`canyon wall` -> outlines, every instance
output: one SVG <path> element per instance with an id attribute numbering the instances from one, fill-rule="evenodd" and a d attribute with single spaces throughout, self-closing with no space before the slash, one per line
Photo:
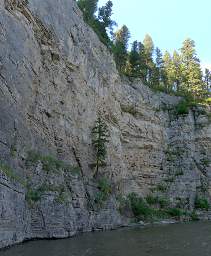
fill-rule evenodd
<path id="1" fill-rule="evenodd" d="M 119 212 L 119 198 L 124 197 L 133 192 L 144 197 L 153 192 L 158 195 L 168 197 L 172 205 L 182 203 L 184 208 L 193 209 L 196 195 L 205 197 L 210 200 L 211 187 L 210 183 L 211 137 L 210 117 L 205 109 L 201 107 L 192 108 L 187 115 L 178 115 L 175 110 L 180 98 L 152 91 L 139 81 L 130 81 L 119 76 L 112 55 L 100 41 L 92 29 L 84 23 L 82 15 L 74 0 L 28 0 L 0 0 L 0 248 L 28 239 L 37 238 L 59 238 L 71 236 L 79 232 L 113 228 L 127 224 L 130 217 Z M 92 145 L 91 131 L 99 113 L 107 124 L 110 136 L 107 151 L 106 166 L 100 168 L 99 175 L 108 179 L 111 185 L 111 192 L 101 206 L 96 203 L 96 195 L 100 195 L 99 185 L 93 177 L 93 163 L 95 159 L 95 152 Z M 205 218 L 209 218 L 208 211 Z"/>

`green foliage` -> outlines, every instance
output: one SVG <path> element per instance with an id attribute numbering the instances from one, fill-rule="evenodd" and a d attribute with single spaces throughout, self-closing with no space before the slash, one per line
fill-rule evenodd
<path id="1" fill-rule="evenodd" d="M 191 215 L 190 213 L 190 216 L 193 222 L 194 221 L 198 221 L 199 219 L 199 218 L 196 212 L 195 211 L 192 211 Z"/>
<path id="2" fill-rule="evenodd" d="M 184 171 L 181 169 L 180 169 L 176 171 L 175 174 L 176 178 L 178 176 L 183 176 L 184 175 Z"/>
<path id="3" fill-rule="evenodd" d="M 94 165 L 95 165 L 96 169 L 94 173 L 94 176 L 98 174 L 99 167 L 101 167 L 105 165 L 106 164 L 105 161 L 107 152 L 106 147 L 106 143 L 108 143 L 108 139 L 109 135 L 108 128 L 106 124 L 102 119 L 101 117 L 98 117 L 97 122 L 96 120 L 95 125 L 92 130 L 92 143 L 95 149 L 96 153 L 96 161 Z"/>
<path id="4" fill-rule="evenodd" d="M 189 104 L 186 100 L 181 100 L 183 101 L 180 101 L 176 107 L 176 111 L 177 115 L 187 115 L 189 113 L 189 109 L 190 105 Z"/>
<path id="5" fill-rule="evenodd" d="M 84 18 L 86 22 L 90 22 L 93 18 L 94 20 L 94 16 L 97 10 L 97 8 L 98 0 L 78 0 L 77 3 L 79 7 L 83 13 Z"/>
<path id="6" fill-rule="evenodd" d="M 169 208 L 169 202 L 166 198 L 162 198 L 149 196 L 146 197 L 146 201 L 134 193 L 128 194 L 128 198 L 130 203 L 131 209 L 134 215 L 138 220 L 141 219 L 154 219 L 173 218 L 171 217 L 176 218 L 186 215 L 186 212 L 178 208 Z M 157 208 L 151 206 L 156 205 L 159 204 L 161 208 Z"/>
<path id="7" fill-rule="evenodd" d="M 118 69 L 121 74 L 123 74 L 125 73 L 127 60 L 128 55 L 127 51 L 129 39 L 130 37 L 130 33 L 127 27 L 128 26 L 123 25 L 120 29 L 115 32 L 114 36 L 113 49 L 112 49 L 116 63 Z"/>
<path id="8" fill-rule="evenodd" d="M 153 41 L 150 35 L 147 34 L 142 42 L 133 41 L 131 50 L 128 51 L 128 44 L 130 36 L 129 30 L 125 25 L 113 34 L 113 27 L 117 24 L 111 19 L 113 3 L 109 0 L 103 7 L 97 8 L 98 0 L 78 0 L 77 2 L 79 7 L 83 13 L 84 19 L 94 30 L 100 39 L 108 48 L 112 50 L 119 72 L 132 78 L 138 78 L 142 79 L 144 83 L 152 88 L 155 92 L 163 92 L 171 94 L 178 94 L 185 97 L 187 93 L 193 96 L 194 101 L 203 103 L 204 104 L 210 104 L 211 72 L 206 68 L 204 77 L 200 66 L 200 62 L 197 56 L 195 48 L 195 42 L 189 38 L 184 41 L 179 53 L 175 50 L 172 55 L 168 51 L 163 55 L 161 51 L 158 47 L 155 48 Z M 189 107 L 184 100 L 177 107 L 177 113 L 183 115 L 188 114 Z M 113 41 L 109 39 L 113 37 Z"/>
<path id="9" fill-rule="evenodd" d="M 135 217 L 140 218 L 141 216 L 145 218 L 147 218 L 153 215 L 153 209 L 151 209 L 143 199 L 139 197 L 134 193 L 132 193 L 128 195 L 128 197 L 130 201 L 132 211 Z"/>
<path id="10" fill-rule="evenodd" d="M 34 190 L 30 188 L 27 190 L 26 197 L 26 199 L 29 204 L 31 205 L 36 202 L 40 201 L 42 193 L 43 192 L 39 189 Z"/>
<path id="11" fill-rule="evenodd" d="M 151 195 L 147 195 L 147 197 L 145 199 L 148 205 L 158 205 L 161 207 L 159 208 L 164 208 L 168 207 L 169 203 L 169 202 L 166 198 L 162 197 L 155 196 Z"/>
<path id="12" fill-rule="evenodd" d="M 77 3 L 79 7 L 83 13 L 84 19 L 93 29 L 98 36 L 102 43 L 103 42 L 107 47 L 111 48 L 112 44 L 108 34 L 107 35 L 107 31 L 108 29 L 112 35 L 113 27 L 113 26 L 117 24 L 111 19 L 113 3 L 109 0 L 106 4 L 98 9 L 97 6 L 98 4 L 98 0 L 78 0 Z M 98 11 L 98 15 L 96 16 L 97 11 Z"/>
<path id="13" fill-rule="evenodd" d="M 211 161 L 207 158 L 202 158 L 204 159 L 200 159 L 202 160 L 200 161 L 202 165 L 207 166 L 205 167 L 209 167 L 209 166 L 211 163 Z"/>
<path id="14" fill-rule="evenodd" d="M 103 204 L 109 197 L 112 192 L 112 188 L 110 183 L 107 178 L 103 177 L 105 178 L 101 178 L 98 182 L 98 185 L 97 186 L 99 190 L 99 191 L 96 196 L 95 198 L 95 202 L 99 205 L 102 206 Z"/>
<path id="15" fill-rule="evenodd" d="M 210 206 L 207 199 L 205 198 L 196 197 L 195 202 L 195 208 L 198 209 L 203 209 L 208 211 L 210 207 Z"/>
<path id="16" fill-rule="evenodd" d="M 62 204 L 66 202 L 68 196 L 65 190 L 65 186 L 63 185 L 56 186 L 43 183 L 42 185 L 37 188 L 36 189 L 31 187 L 32 186 L 28 184 L 27 187 L 26 199 L 30 206 L 31 204 L 31 207 L 34 203 L 39 202 L 44 194 L 44 193 L 49 192 L 54 192 L 58 195 L 55 198 L 55 202 Z"/>
<path id="17" fill-rule="evenodd" d="M 148 195 L 147 194 L 146 200 L 147 204 L 151 205 L 158 204 L 159 203 L 159 199 L 158 196 Z"/>
<path id="18" fill-rule="evenodd" d="M 161 209 L 166 208 L 170 205 L 168 204 L 170 204 L 168 199 L 167 199 L 163 197 L 162 197 L 158 199 L 158 204 L 159 202 L 160 208 L 163 208 Z"/>
<path id="19" fill-rule="evenodd" d="M 20 177 L 16 174 L 15 173 L 13 169 L 8 165 L 2 161 L 0 161 L 0 171 L 1 171 L 10 179 L 21 184 L 21 185 L 25 187 L 26 186 L 26 182 Z"/>
<path id="20" fill-rule="evenodd" d="M 38 152 L 34 151 L 29 151 L 27 157 L 26 161 L 26 165 L 29 166 L 37 164 L 39 161 L 40 163 L 41 161 L 43 170 L 47 172 L 53 172 L 61 170 L 69 171 L 75 173 L 77 172 L 78 173 L 80 168 L 79 167 L 75 167 L 65 163 L 64 161 L 56 159 L 55 157 L 48 155 L 45 156 Z"/>
<path id="21" fill-rule="evenodd" d="M 164 183 L 159 184 L 157 186 L 157 190 L 161 192 L 166 192 L 168 188 L 166 184 Z"/>
<path id="22" fill-rule="evenodd" d="M 16 157 L 17 153 L 17 149 L 15 145 L 13 143 L 10 148 L 10 154 L 14 159 Z"/>
<path id="23" fill-rule="evenodd" d="M 180 217 L 184 215 L 184 211 L 183 211 L 179 208 L 170 208 L 166 210 L 166 212 L 169 216 L 174 217 Z"/>
<path id="24" fill-rule="evenodd" d="M 129 54 L 128 53 L 128 58 L 125 70 L 125 74 L 128 76 L 133 77 L 140 77 L 140 58 L 139 53 L 138 42 L 136 41 L 134 41 L 132 45 L 132 48 Z"/>

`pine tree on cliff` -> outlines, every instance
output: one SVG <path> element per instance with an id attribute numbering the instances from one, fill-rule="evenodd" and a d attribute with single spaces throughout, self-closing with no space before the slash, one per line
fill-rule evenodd
<path id="1" fill-rule="evenodd" d="M 183 45 L 181 49 L 181 62 L 182 62 L 181 66 L 182 78 L 183 78 L 182 85 L 183 90 L 188 92 L 192 94 L 194 97 L 194 99 L 198 99 L 201 98 L 204 92 L 203 84 L 202 79 L 202 73 L 200 65 L 200 61 L 197 57 L 195 47 L 195 43 L 194 41 L 190 39 L 186 39 L 183 43 Z"/>
<path id="2" fill-rule="evenodd" d="M 162 53 L 160 49 L 157 47 L 155 50 L 155 63 L 154 67 L 152 71 L 153 77 L 152 75 L 153 82 L 153 86 L 157 86 L 156 87 L 162 84 L 163 82 L 163 76 L 164 72 L 163 63 Z"/>
<path id="3" fill-rule="evenodd" d="M 132 43 L 132 47 L 130 52 L 128 58 L 126 69 L 126 74 L 131 77 L 140 77 L 140 61 L 139 50 L 139 46 L 137 41 L 135 41 Z"/>
<path id="4" fill-rule="evenodd" d="M 165 76 L 164 87 L 166 92 L 168 92 L 172 91 L 174 78 L 173 69 L 173 63 L 172 58 L 169 52 L 167 50 L 164 54 L 163 58 L 164 68 Z"/>
<path id="5" fill-rule="evenodd" d="M 106 4 L 98 9 L 97 6 L 98 4 L 98 0 L 78 0 L 77 3 L 79 7 L 82 11 L 83 12 L 84 20 L 91 26 L 98 36 L 101 41 L 107 46 L 110 48 L 111 46 L 111 41 L 107 33 L 108 29 L 112 35 L 113 27 L 116 23 L 111 19 L 113 3 L 109 0 Z M 98 15 L 96 16 L 97 11 L 98 11 Z"/>
<path id="6" fill-rule="evenodd" d="M 137 51 L 139 51 L 139 55 L 140 69 L 140 77 L 143 81 L 145 84 L 147 81 L 147 73 L 148 69 L 145 56 L 145 49 L 143 43 L 139 42 L 138 46 L 139 50 Z"/>
<path id="7" fill-rule="evenodd" d="M 113 50 L 114 56 L 118 70 L 121 72 L 119 73 L 125 73 L 126 64 L 128 56 L 127 49 L 130 36 L 129 28 L 128 30 L 127 26 L 123 25 L 119 30 L 117 30 L 114 36 L 114 43 Z"/>
<path id="8" fill-rule="evenodd" d="M 147 68 L 147 73 L 146 80 L 148 84 L 148 85 L 152 85 L 153 81 L 153 71 L 154 67 L 153 56 L 154 48 L 154 44 L 151 37 L 147 34 L 144 39 L 143 43 L 144 47 L 145 60 Z"/>
<path id="9" fill-rule="evenodd" d="M 100 8 L 99 7 L 98 20 L 101 21 L 104 27 L 104 29 L 108 29 L 110 32 L 112 36 L 113 34 L 113 26 L 116 26 L 117 25 L 116 22 L 111 19 L 112 13 L 113 4 L 112 1 L 108 1 L 105 5 Z"/>
<path id="10" fill-rule="evenodd" d="M 206 68 L 205 71 L 204 77 L 204 81 L 207 92 L 209 92 L 211 88 L 211 71 L 210 70 Z"/>
<path id="11" fill-rule="evenodd" d="M 182 84 L 182 78 L 183 80 L 182 75 L 183 77 L 182 72 L 182 67 L 181 58 L 178 52 L 176 51 L 173 52 L 172 63 L 172 74 L 173 84 L 174 82 L 173 87 L 173 89 L 178 92 L 181 91 L 180 85 Z"/>
<path id="12" fill-rule="evenodd" d="M 108 1 L 105 5 L 99 8 L 98 17 L 98 22 L 96 22 L 97 33 L 101 41 L 105 44 L 110 48 L 112 45 L 112 43 L 109 36 L 108 37 L 107 31 L 109 31 L 111 36 L 113 36 L 113 26 L 117 25 L 116 24 L 116 22 L 111 19 L 112 13 L 112 9 L 113 5 L 112 1 Z"/>
<path id="13" fill-rule="evenodd" d="M 84 18 L 86 22 L 91 23 L 95 20 L 95 14 L 97 10 L 98 0 L 78 0 L 77 3 L 79 7 L 83 13 Z"/>
<path id="14" fill-rule="evenodd" d="M 95 176 L 97 175 L 99 171 L 99 167 L 101 167 L 105 165 L 105 160 L 107 152 L 106 148 L 106 144 L 108 141 L 109 133 L 108 128 L 106 124 L 101 117 L 98 117 L 97 122 L 96 120 L 95 125 L 92 130 L 92 143 L 95 149 L 96 153 L 96 160 L 94 166 L 95 166 L 95 170 L 93 176 Z"/>
<path id="15" fill-rule="evenodd" d="M 155 51 L 156 57 L 156 66 L 158 70 L 158 83 L 162 85 L 162 86 L 164 85 L 166 80 L 166 76 L 164 68 L 163 54 L 162 54 L 161 50 L 157 47 Z"/>

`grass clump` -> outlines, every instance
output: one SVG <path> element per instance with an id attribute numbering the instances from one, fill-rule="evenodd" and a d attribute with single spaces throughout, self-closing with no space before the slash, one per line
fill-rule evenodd
<path id="1" fill-rule="evenodd" d="M 14 170 L 9 166 L 5 163 L 1 161 L 0 162 L 0 170 L 10 179 L 21 184 L 21 185 L 25 187 L 26 185 L 26 183 L 22 178 L 15 174 Z"/>
<path id="2" fill-rule="evenodd" d="M 146 220 L 146 218 L 151 217 L 152 217 L 154 210 L 148 206 L 148 204 L 142 198 L 138 197 L 135 193 L 132 193 L 128 195 L 129 201 L 130 201 L 131 209 L 133 213 L 136 218 L 140 218 L 142 215 Z"/>
<path id="3" fill-rule="evenodd" d="M 184 215 L 184 211 L 179 208 L 170 208 L 165 210 L 168 215 L 172 217 L 180 217 Z"/>
<path id="4" fill-rule="evenodd" d="M 103 204 L 109 197 L 112 192 L 112 188 L 110 183 L 107 178 L 103 177 L 105 178 L 101 178 L 98 182 L 97 187 L 99 190 L 99 191 L 96 196 L 95 199 L 95 203 L 101 206 L 103 205 Z"/>
<path id="5" fill-rule="evenodd" d="M 27 190 L 26 197 L 26 199 L 28 203 L 32 204 L 41 200 L 41 198 L 42 192 L 38 189 L 34 190 L 30 188 Z"/>
<path id="6" fill-rule="evenodd" d="M 128 195 L 128 198 L 130 203 L 130 207 L 133 213 L 133 214 L 137 220 L 143 219 L 145 220 L 149 219 L 152 220 L 168 218 L 179 218 L 187 214 L 186 212 L 179 208 L 173 208 L 169 207 L 170 203 L 167 198 L 162 198 L 150 196 L 148 196 L 144 199 L 140 197 L 136 194 L 132 193 Z M 152 207 L 153 203 L 157 207 Z"/>
<path id="7" fill-rule="evenodd" d="M 207 199 L 206 198 L 202 198 L 196 197 L 195 202 L 195 208 L 197 209 L 201 209 L 206 210 L 208 211 L 210 207 L 210 206 Z"/>
<path id="8" fill-rule="evenodd" d="M 27 165 L 30 166 L 38 163 L 39 161 L 40 163 L 41 161 L 43 170 L 47 172 L 62 170 L 73 172 L 75 175 L 76 171 L 78 173 L 80 168 L 78 167 L 74 167 L 70 165 L 65 163 L 64 161 L 56 159 L 55 157 L 48 155 L 44 156 L 42 155 L 38 152 L 33 151 L 29 151 L 28 154 L 26 162 Z"/>
<path id="9" fill-rule="evenodd" d="M 147 204 L 150 205 L 159 205 L 161 209 L 164 208 L 165 208 L 169 205 L 169 201 L 166 198 L 162 197 L 155 196 L 151 195 L 147 195 L 147 197 L 145 199 Z"/>
<path id="10" fill-rule="evenodd" d="M 146 200 L 147 204 L 152 205 L 158 204 L 159 202 L 159 198 L 156 196 L 151 195 L 147 195 Z"/>

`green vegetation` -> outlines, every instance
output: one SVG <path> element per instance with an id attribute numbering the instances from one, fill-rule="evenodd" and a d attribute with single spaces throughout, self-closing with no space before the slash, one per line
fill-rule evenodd
<path id="1" fill-rule="evenodd" d="M 13 143 L 10 148 L 10 154 L 14 159 L 16 157 L 17 153 L 17 149 L 15 145 Z"/>
<path id="2" fill-rule="evenodd" d="M 168 188 L 168 186 L 164 183 L 160 184 L 158 184 L 156 189 L 161 192 L 166 192 Z"/>
<path id="3" fill-rule="evenodd" d="M 141 217 L 145 218 L 152 217 L 155 212 L 154 213 L 154 209 L 150 208 L 146 202 L 142 198 L 138 197 L 135 193 L 130 193 L 128 197 L 131 205 L 131 209 L 135 217 L 139 218 Z"/>
<path id="4" fill-rule="evenodd" d="M 58 195 L 55 197 L 55 201 L 58 203 L 62 204 L 66 202 L 67 200 L 67 194 L 64 185 L 54 186 L 56 185 L 50 185 L 43 183 L 42 185 L 35 189 L 36 188 L 32 188 L 28 183 L 27 188 L 26 199 L 30 206 L 31 204 L 31 206 L 35 203 L 40 201 L 43 195 L 47 192 L 54 192 Z"/>
<path id="5" fill-rule="evenodd" d="M 166 210 L 166 212 L 169 216 L 174 217 L 180 217 L 186 214 L 185 213 L 185 212 L 179 208 L 170 208 Z"/>
<path id="6" fill-rule="evenodd" d="M 209 166 L 211 163 L 211 161 L 207 158 L 202 158 L 204 159 L 200 159 L 202 160 L 200 161 L 202 165 L 206 166 L 204 167 L 209 167 Z"/>
<path id="7" fill-rule="evenodd" d="M 151 195 L 147 195 L 146 200 L 147 204 L 150 205 L 158 204 L 159 203 L 159 199 L 158 196 L 154 196 L 150 194 Z"/>
<path id="8" fill-rule="evenodd" d="M 167 199 L 158 197 L 148 196 L 144 199 L 140 197 L 136 194 L 132 193 L 128 195 L 128 197 L 130 204 L 131 209 L 134 215 L 138 220 L 142 219 L 146 220 L 153 219 L 157 219 L 170 218 L 174 217 L 175 218 L 179 218 L 186 215 L 187 213 L 183 210 L 179 208 L 169 208 L 169 202 Z M 158 209 L 157 205 L 156 207 L 152 207 L 152 205 L 156 205 L 159 204 L 160 206 Z"/>
<path id="9" fill-rule="evenodd" d="M 194 210 L 190 215 L 192 221 L 198 221 L 199 219 L 199 218 L 196 212 Z"/>
<path id="10" fill-rule="evenodd" d="M 110 35 L 114 34 L 113 33 L 113 28 L 116 24 L 111 18 L 113 5 L 112 1 L 108 1 L 105 5 L 99 8 L 97 7 L 98 3 L 98 0 L 78 0 L 77 3 L 79 7 L 83 13 L 84 20 L 91 26 L 98 36 L 101 41 L 109 48 L 113 47 L 112 46 L 112 42 L 107 32 L 108 30 Z"/>
<path id="11" fill-rule="evenodd" d="M 189 38 L 185 40 L 179 52 L 175 51 L 171 54 L 167 51 L 163 54 L 159 48 L 155 46 L 150 35 L 147 34 L 142 42 L 134 41 L 129 51 L 128 48 L 130 36 L 130 32 L 127 26 L 125 25 L 113 33 L 113 28 L 116 23 L 111 19 L 113 3 L 109 0 L 103 7 L 97 8 L 98 0 L 79 0 L 77 1 L 79 8 L 83 11 L 84 20 L 92 27 L 99 37 L 102 42 L 112 51 L 120 74 L 125 75 L 132 79 L 135 78 L 139 78 L 154 91 L 163 92 L 184 97 L 184 100 L 181 101 L 176 108 L 176 113 L 179 115 L 184 115 L 188 114 L 188 109 L 197 104 L 202 104 L 206 105 L 211 104 L 211 97 L 210 93 L 211 85 L 211 71 L 206 69 L 204 75 L 200 65 L 200 61 L 197 55 L 195 47 L 195 42 Z"/>
<path id="12" fill-rule="evenodd" d="M 176 178 L 178 176 L 183 176 L 184 175 L 184 171 L 182 169 L 178 169 L 175 173 Z"/>
<path id="13" fill-rule="evenodd" d="M 92 130 L 92 143 L 95 149 L 96 153 L 96 161 L 94 164 L 95 167 L 94 176 L 98 175 L 99 167 L 105 166 L 106 163 L 105 162 L 107 152 L 106 147 L 106 143 L 108 143 L 108 139 L 109 135 L 108 128 L 106 124 L 102 119 L 101 117 L 98 117 L 97 122 L 96 120 L 95 125 Z"/>
<path id="14" fill-rule="evenodd" d="M 160 208 L 165 208 L 169 206 L 169 203 L 168 199 L 164 198 L 165 197 L 154 196 L 150 194 L 145 198 L 147 204 L 150 205 L 159 205 Z"/>
<path id="15" fill-rule="evenodd" d="M 0 162 L 0 170 L 10 179 L 21 184 L 21 185 L 25 187 L 26 186 L 26 182 L 14 172 L 14 171 L 10 166 L 5 163 L 1 161 Z"/>
<path id="16" fill-rule="evenodd" d="M 198 209 L 209 210 L 210 206 L 207 199 L 205 198 L 196 197 L 195 202 L 195 208 Z"/>
<path id="17" fill-rule="evenodd" d="M 96 196 L 95 198 L 95 202 L 97 205 L 102 206 L 104 202 L 108 199 L 112 191 L 112 188 L 110 183 L 107 178 L 103 177 L 105 178 L 102 178 L 98 181 L 98 185 L 97 186 L 99 190 L 99 191 Z"/>
<path id="18" fill-rule="evenodd" d="M 121 214 L 125 214 L 125 209 L 127 214 L 129 209 L 131 210 L 134 216 L 137 221 L 142 220 L 154 220 L 172 218 L 179 219 L 183 218 L 190 219 L 194 221 L 199 220 L 199 218 L 195 210 L 191 211 L 185 210 L 183 209 L 188 209 L 190 202 L 189 198 L 176 198 L 177 204 L 173 208 L 170 202 L 167 198 L 163 197 L 155 196 L 152 193 L 145 198 L 140 197 L 135 193 L 131 193 L 125 198 L 120 198 L 119 200 L 120 204 L 119 209 Z M 195 205 L 195 209 L 207 210 L 209 209 L 209 205 L 207 200 L 203 198 L 196 198 Z"/>
<path id="19" fill-rule="evenodd" d="M 27 190 L 26 197 L 26 199 L 29 204 L 31 205 L 35 202 L 36 202 L 40 201 L 42 194 L 43 191 L 42 191 L 39 189 L 34 190 L 30 188 Z"/>
<path id="20" fill-rule="evenodd" d="M 181 100 L 183 101 L 180 101 L 178 105 L 176 107 L 176 113 L 179 115 L 187 115 L 189 112 L 189 105 L 187 101 L 185 100 Z"/>
<path id="21" fill-rule="evenodd" d="M 71 172 L 75 174 L 75 173 L 79 173 L 79 167 L 75 167 L 68 164 L 61 160 L 59 160 L 52 156 L 48 155 L 45 156 L 38 152 L 34 151 L 29 151 L 28 154 L 26 161 L 26 165 L 29 166 L 37 164 L 39 161 L 40 163 L 41 161 L 43 170 L 47 172 L 53 172 L 61 170 L 63 170 Z"/>

